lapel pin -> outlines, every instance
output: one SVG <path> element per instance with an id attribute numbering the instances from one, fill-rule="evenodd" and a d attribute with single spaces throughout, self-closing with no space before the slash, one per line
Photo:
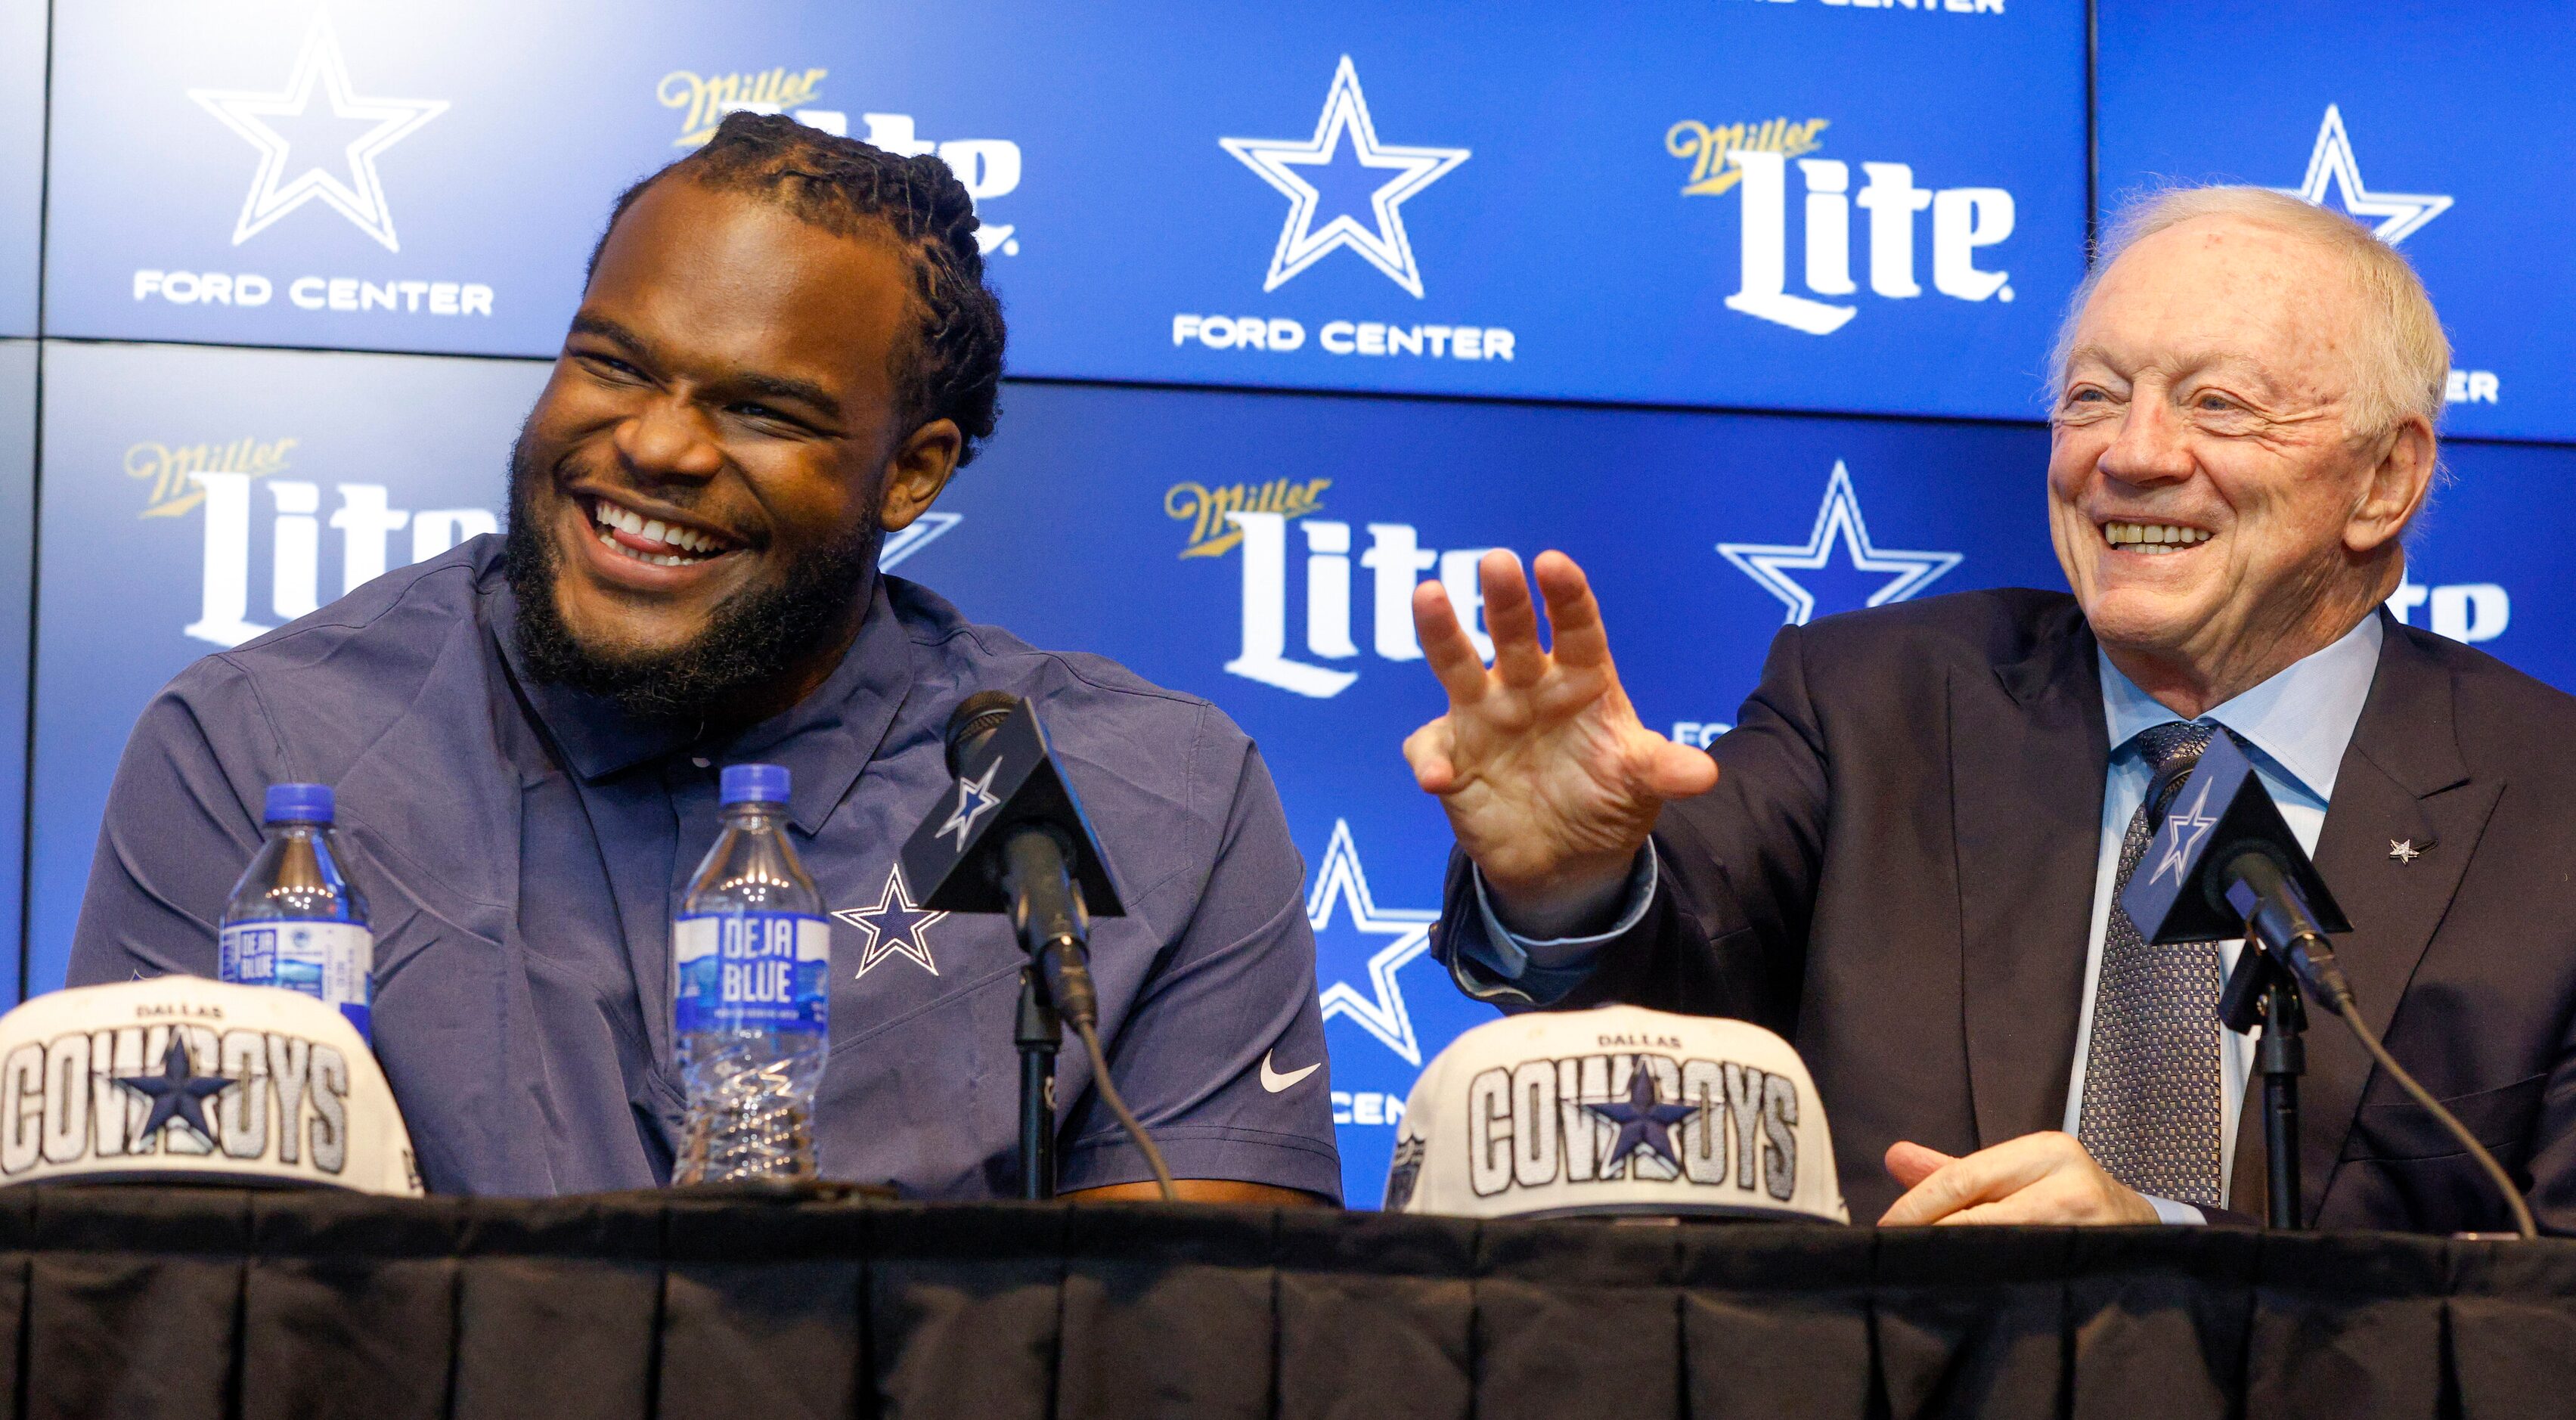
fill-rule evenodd
<path id="1" fill-rule="evenodd" d="M 2422 850 L 2416 848 L 2411 840 L 2390 840 L 2389 857 L 2402 864 L 2409 863 L 2422 855 Z"/>

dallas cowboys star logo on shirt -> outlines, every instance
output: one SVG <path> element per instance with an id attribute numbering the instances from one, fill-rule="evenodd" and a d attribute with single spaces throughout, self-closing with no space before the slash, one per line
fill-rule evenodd
<path id="1" fill-rule="evenodd" d="M 1470 157 L 1469 149 L 1401 146 L 1380 144 L 1351 58 L 1341 58 L 1313 137 L 1305 141 L 1224 137 L 1218 143 L 1292 202 L 1262 289 L 1273 291 L 1336 249 L 1348 247 L 1418 299 L 1425 292 L 1399 206 Z M 1369 186 L 1366 199 L 1371 220 L 1364 223 L 1349 212 L 1337 212 L 1319 226 L 1316 219 L 1325 194 L 1301 169 L 1308 169 L 1354 197 L 1353 176 L 1340 166 L 1339 153 L 1345 132 L 1350 136 L 1351 159 Z"/>
<path id="2" fill-rule="evenodd" d="M 157 1138 L 161 1130 L 174 1119 L 186 1125 L 211 1144 L 215 1137 L 203 1113 L 203 1101 L 230 1087 L 233 1081 L 222 1076 L 203 1077 L 195 1075 L 184 1039 L 173 1029 L 160 1074 L 117 1077 L 118 1083 L 153 1101 L 147 1122 L 136 1138 L 146 1140 Z"/>
<path id="3" fill-rule="evenodd" d="M 939 975 L 926 930 L 949 915 L 945 911 L 922 910 L 913 900 L 898 865 L 890 871 L 878 905 L 872 908 L 836 910 L 830 915 L 858 929 L 866 938 L 854 979 L 863 978 L 876 966 L 894 956 L 906 957 L 934 976 Z"/>
<path id="4" fill-rule="evenodd" d="M 356 96 L 344 56 L 326 15 L 316 15 L 284 88 L 274 94 L 205 88 L 188 90 L 188 96 L 260 152 L 260 161 L 231 240 L 237 246 L 310 201 L 321 200 L 390 251 L 399 251 L 399 241 L 376 166 L 378 155 L 449 109 L 446 101 Z M 345 157 L 347 178 L 312 161 L 290 162 L 297 142 L 270 120 L 292 120 L 291 129 L 306 130 L 319 119 L 308 119 L 319 86 L 333 120 L 363 126 L 351 137 L 345 130 L 330 141 L 306 140 L 324 156 Z"/>
<path id="5" fill-rule="evenodd" d="M 981 816 L 999 805 L 1000 800 L 990 792 L 990 786 L 1001 768 L 1002 760 L 997 758 L 986 769 L 979 780 L 967 780 L 961 776 L 958 783 L 958 803 L 936 836 L 945 836 L 953 831 L 957 838 L 958 848 L 962 852 Z"/>
<path id="6" fill-rule="evenodd" d="M 1683 1167 L 1670 1130 L 1697 1112 L 1692 1105 L 1662 1102 L 1658 1085 L 1650 1071 L 1641 1065 L 1632 1072 L 1628 1099 L 1623 1103 L 1586 1103 L 1583 1107 L 1618 1125 L 1620 1129 L 1604 1165 L 1604 1173 L 1627 1160 L 1636 1150 L 1644 1149 L 1666 1163 L 1677 1176 Z"/>

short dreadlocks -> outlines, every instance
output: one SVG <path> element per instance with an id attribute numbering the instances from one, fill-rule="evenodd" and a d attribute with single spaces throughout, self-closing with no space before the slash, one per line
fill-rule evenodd
<path id="1" fill-rule="evenodd" d="M 589 262 L 593 272 L 615 224 L 646 189 L 666 177 L 680 175 L 711 189 L 751 194 L 775 203 L 801 220 L 843 236 L 891 235 L 910 259 L 920 314 L 915 341 L 896 352 L 894 375 L 900 408 L 912 428 L 944 417 L 953 421 L 964 435 L 958 463 L 969 462 L 996 425 L 1005 331 L 999 300 L 984 283 L 983 262 L 975 234 L 979 224 L 969 194 L 942 160 L 926 154 L 905 159 L 860 141 L 828 134 L 783 116 L 738 111 L 728 116 L 705 146 L 634 184 L 621 194 Z"/>

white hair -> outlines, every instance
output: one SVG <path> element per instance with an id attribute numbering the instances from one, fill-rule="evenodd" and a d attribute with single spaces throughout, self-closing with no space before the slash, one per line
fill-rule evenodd
<path id="1" fill-rule="evenodd" d="M 2049 390 L 2053 409 L 2062 389 L 2076 325 L 2100 280 L 2119 256 L 2147 237 L 2203 217 L 2225 217 L 2300 237 L 2341 259 L 2363 301 L 2363 328 L 2355 345 L 2356 381 L 2347 405 L 2346 426 L 2357 434 L 2376 437 L 2413 415 L 2435 424 L 2444 410 L 2451 350 L 2427 291 L 2406 258 L 2353 219 L 2274 190 L 2248 186 L 2198 186 L 2156 190 L 2128 204 L 2109 225 L 2088 273 L 2075 291 L 2051 351 Z"/>

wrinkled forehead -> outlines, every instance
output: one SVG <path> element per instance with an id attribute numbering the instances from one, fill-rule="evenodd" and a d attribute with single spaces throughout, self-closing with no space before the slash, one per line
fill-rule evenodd
<path id="1" fill-rule="evenodd" d="M 2154 372 L 2169 379 L 2218 374 L 2255 381 L 2275 395 L 2321 400 L 2338 398 L 2353 384 L 2361 333 L 2362 297 L 2348 258 L 2310 238 L 2239 218 L 2198 218 L 2141 238 L 2114 261 L 2087 300 L 2069 343 L 2068 374 L 2096 368 L 2129 380 Z"/>

